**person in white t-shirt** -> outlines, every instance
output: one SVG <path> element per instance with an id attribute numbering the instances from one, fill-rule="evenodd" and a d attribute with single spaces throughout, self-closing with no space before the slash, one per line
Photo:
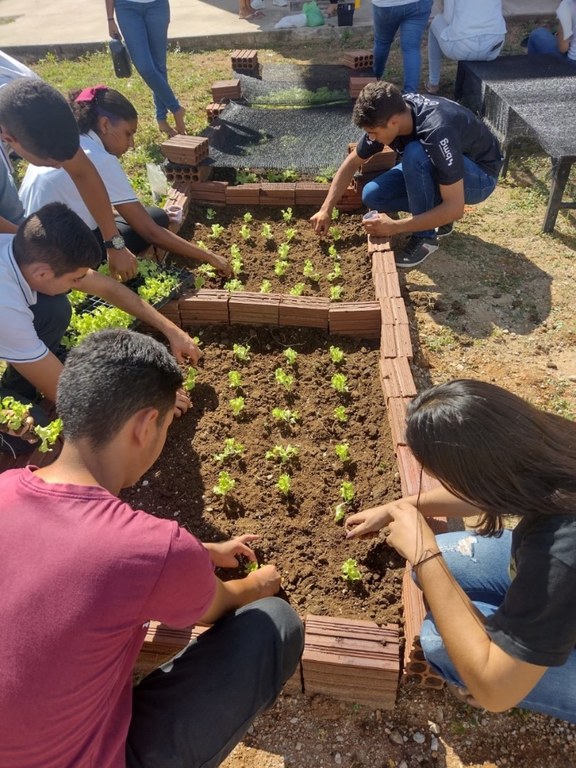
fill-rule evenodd
<path id="1" fill-rule="evenodd" d="M 133 105 L 119 92 L 100 84 L 71 95 L 70 104 L 80 132 L 80 145 L 97 170 L 106 188 L 111 204 L 117 212 L 116 223 L 125 242 L 135 254 L 142 251 L 152 244 L 188 259 L 207 262 L 225 275 L 230 275 L 230 267 L 226 258 L 196 246 L 167 229 L 170 220 L 164 211 L 156 207 L 146 208 L 140 203 L 118 159 L 133 146 L 133 139 L 138 126 L 138 115 Z M 78 214 L 102 242 L 96 223 L 66 174 L 59 168 L 29 166 L 20 188 L 20 196 L 28 215 L 49 202 L 64 202 Z"/>
<path id="2" fill-rule="evenodd" d="M 444 0 L 444 10 L 434 18 L 430 26 L 428 43 L 429 77 L 425 87 L 428 92 L 434 94 L 438 93 L 439 88 L 442 56 L 455 60 L 491 61 L 499 55 L 506 35 L 506 26 L 502 11 L 502 0 L 483 0 L 479 3 L 472 0 Z"/>
<path id="3" fill-rule="evenodd" d="M 527 52 L 531 55 L 545 54 L 558 56 L 576 66 L 576 0 L 562 0 L 555 13 L 559 23 L 557 34 L 553 34 L 550 29 L 543 27 L 533 30 L 528 38 Z"/>

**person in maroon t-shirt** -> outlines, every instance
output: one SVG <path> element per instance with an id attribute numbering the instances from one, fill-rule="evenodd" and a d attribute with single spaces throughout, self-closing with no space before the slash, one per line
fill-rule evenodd
<path id="1" fill-rule="evenodd" d="M 203 544 L 171 519 L 158 519 L 118 499 L 121 489 L 134 484 L 159 456 L 172 420 L 183 373 L 164 346 L 155 340 L 125 329 L 95 332 L 69 354 L 58 383 L 57 408 L 65 426 L 63 452 L 49 467 L 11 470 L 0 475 L 0 583 L 7 585 L 0 611 L 0 765 L 4 768 L 147 768 L 161 766 L 217 767 L 249 728 L 253 718 L 273 703 L 285 681 L 293 674 L 302 651 L 303 631 L 299 618 L 287 602 L 274 596 L 280 588 L 280 575 L 271 563 L 242 578 L 223 582 L 214 574 L 214 567 L 237 568 L 239 556 L 256 561 L 248 544 L 257 537 L 246 534 L 227 541 Z M 177 656 L 132 687 L 132 670 L 151 619 L 180 629 L 197 623 L 213 624 Z"/>

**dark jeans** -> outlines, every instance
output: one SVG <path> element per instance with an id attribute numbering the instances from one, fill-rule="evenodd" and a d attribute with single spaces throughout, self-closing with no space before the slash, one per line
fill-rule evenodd
<path id="1" fill-rule="evenodd" d="M 142 237 L 120 216 L 116 216 L 115 219 L 120 235 L 124 238 L 126 246 L 132 253 L 137 254 L 145 250 L 149 247 L 150 243 Z M 156 206 L 147 206 L 146 210 L 155 223 L 164 228 L 168 228 L 170 221 L 166 211 Z M 108 256 L 103 244 L 103 239 L 99 229 L 97 229 L 92 231 L 100 244 L 104 259 Z"/>
<path id="2" fill-rule="evenodd" d="M 127 742 L 127 768 L 216 768 L 242 738 L 256 716 L 272 705 L 286 680 L 294 673 L 303 648 L 303 627 L 297 615 L 286 602 L 278 598 L 267 598 L 250 604 L 223 618 L 191 644 L 177 657 L 153 672 L 134 688 L 132 719 Z"/>
<path id="3" fill-rule="evenodd" d="M 34 316 L 34 327 L 39 337 L 53 354 L 62 359 L 65 354 L 60 342 L 69 325 L 72 310 L 66 295 L 48 296 L 44 294 L 37 293 L 37 303 L 30 308 Z M 34 403 L 31 412 L 36 424 L 45 425 L 49 422 L 49 418 L 45 411 L 36 404 L 42 398 L 33 385 L 12 366 L 9 363 L 0 381 L 0 397 L 11 396 L 24 403 Z M 34 446 L 18 438 L 3 435 L 0 450 L 18 454 L 32 451 Z"/>

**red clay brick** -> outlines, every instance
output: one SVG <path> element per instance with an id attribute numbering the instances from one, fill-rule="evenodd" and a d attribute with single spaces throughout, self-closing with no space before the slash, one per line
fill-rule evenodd
<path id="1" fill-rule="evenodd" d="M 257 325 L 278 325 L 279 319 L 280 294 L 266 294 L 247 292 L 231 293 L 228 304 L 230 323 L 248 324 Z"/>
<path id="2" fill-rule="evenodd" d="M 321 297 L 311 297 L 282 295 L 279 310 L 279 324 L 282 326 L 292 326 L 313 327 L 328 330 L 328 321 L 330 304 L 329 300 Z"/>

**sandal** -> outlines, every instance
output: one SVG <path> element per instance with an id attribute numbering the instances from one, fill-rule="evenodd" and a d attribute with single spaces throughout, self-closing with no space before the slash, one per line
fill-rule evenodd
<path id="1" fill-rule="evenodd" d="M 433 85 L 428 80 L 425 84 L 425 88 L 426 92 L 432 95 L 437 95 L 440 89 L 439 85 Z"/>

